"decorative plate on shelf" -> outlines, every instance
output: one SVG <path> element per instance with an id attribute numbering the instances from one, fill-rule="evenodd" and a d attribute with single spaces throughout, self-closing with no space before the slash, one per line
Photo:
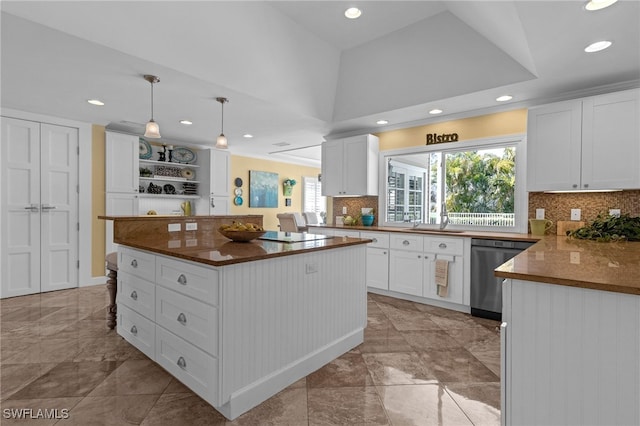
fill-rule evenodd
<path id="1" fill-rule="evenodd" d="M 165 193 L 168 194 L 175 194 L 176 192 L 176 190 L 174 186 L 170 184 L 165 184 L 163 188 Z"/>
<path id="2" fill-rule="evenodd" d="M 193 170 L 188 168 L 185 168 L 181 170 L 181 177 L 190 180 L 194 178 L 194 172 Z"/>
<path id="3" fill-rule="evenodd" d="M 196 153 L 191 150 L 185 147 L 175 147 L 172 153 L 172 158 L 174 162 L 183 163 L 188 164 L 194 162 L 196 159 Z"/>
<path id="4" fill-rule="evenodd" d="M 153 151 L 152 153 L 152 148 L 149 142 L 142 138 L 139 138 L 139 158 L 142 159 L 149 159 L 152 157 Z"/>

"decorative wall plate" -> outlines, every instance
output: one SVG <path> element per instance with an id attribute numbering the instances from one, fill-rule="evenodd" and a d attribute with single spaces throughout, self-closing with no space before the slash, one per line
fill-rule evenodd
<path id="1" fill-rule="evenodd" d="M 139 158 L 142 159 L 149 159 L 152 157 L 153 151 L 152 153 L 152 148 L 148 141 L 142 138 L 139 138 Z"/>
<path id="2" fill-rule="evenodd" d="M 196 160 L 196 156 L 195 152 L 185 147 L 175 147 L 172 153 L 172 158 L 174 162 L 183 163 L 188 164 L 193 162 Z"/>
<path id="3" fill-rule="evenodd" d="M 234 194 L 239 197 L 243 195 L 243 191 L 242 188 L 237 188 L 234 190 Z"/>
<path id="4" fill-rule="evenodd" d="M 240 177 L 236 177 L 234 182 L 236 187 L 241 187 L 243 185 L 243 181 Z"/>
<path id="5" fill-rule="evenodd" d="M 238 196 L 234 198 L 234 204 L 237 206 L 241 206 L 243 203 L 243 198 L 239 196 Z"/>

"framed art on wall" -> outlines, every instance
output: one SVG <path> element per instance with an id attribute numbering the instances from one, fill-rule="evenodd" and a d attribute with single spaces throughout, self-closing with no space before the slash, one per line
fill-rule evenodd
<path id="1" fill-rule="evenodd" d="M 249 207 L 267 207 L 269 208 L 278 207 L 278 190 L 279 178 L 277 173 L 249 170 Z"/>

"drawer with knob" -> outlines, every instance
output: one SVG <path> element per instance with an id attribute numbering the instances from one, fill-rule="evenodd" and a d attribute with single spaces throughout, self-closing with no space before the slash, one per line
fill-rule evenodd
<path id="1" fill-rule="evenodd" d="M 117 332 L 127 341 L 147 356 L 153 360 L 155 355 L 155 325 L 153 322 L 132 310 L 125 305 L 119 304 L 118 309 Z"/>
<path id="2" fill-rule="evenodd" d="M 390 248 L 394 249 L 414 251 L 423 251 L 423 236 L 411 234 L 392 233 L 390 237 Z"/>
<path id="3" fill-rule="evenodd" d="M 446 254 L 453 255 L 463 255 L 464 238 L 457 238 L 435 237 L 425 237 L 424 244 L 424 251 L 426 252 Z"/>
<path id="4" fill-rule="evenodd" d="M 158 256 L 156 264 L 156 283 L 180 293 L 212 305 L 218 306 L 219 273 L 216 269 L 204 267 L 182 261 L 177 261 L 167 257 L 162 256 Z"/>
<path id="5" fill-rule="evenodd" d="M 122 271 L 145 279 L 153 282 L 155 279 L 155 264 L 156 256 L 146 252 L 130 249 L 126 247 L 120 247 L 118 253 L 118 272 Z"/>
<path id="6" fill-rule="evenodd" d="M 374 232 L 369 232 L 362 231 L 360 234 L 360 238 L 367 238 L 372 240 L 372 242 L 368 244 L 368 247 L 377 248 L 389 248 L 389 242 L 390 238 L 388 233 Z"/>
<path id="7" fill-rule="evenodd" d="M 119 272 L 117 283 L 117 301 L 118 305 L 124 305 L 153 321 L 155 316 L 155 284 L 134 275 L 124 272 Z"/>
<path id="8" fill-rule="evenodd" d="M 220 404 L 217 397 L 218 381 L 218 359 L 210 355 L 159 326 L 156 326 L 156 342 L 155 361 L 197 394 L 214 405 Z"/>
<path id="9" fill-rule="evenodd" d="M 218 309 L 201 302 L 162 287 L 156 286 L 156 301 L 155 320 L 157 324 L 212 355 L 217 355 L 218 349 Z"/>

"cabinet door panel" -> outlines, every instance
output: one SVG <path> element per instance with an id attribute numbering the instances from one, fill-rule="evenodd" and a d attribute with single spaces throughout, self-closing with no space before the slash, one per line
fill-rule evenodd
<path id="1" fill-rule="evenodd" d="M 139 139 L 137 136 L 108 132 L 106 133 L 105 156 L 105 164 L 106 192 L 127 193 L 137 193 L 139 181 Z"/>
<path id="2" fill-rule="evenodd" d="M 562 190 L 578 190 L 580 185 L 581 161 L 581 140 L 582 110 L 581 101 L 570 101 L 550 105 L 530 110 L 528 118 L 527 163 L 527 191 Z"/>
<path id="3" fill-rule="evenodd" d="M 230 197 L 230 186 L 229 182 L 230 176 L 230 159 L 229 152 L 214 149 L 210 149 L 210 164 L 211 166 L 208 172 L 210 173 L 210 195 L 217 196 Z"/>
<path id="4" fill-rule="evenodd" d="M 415 252 L 395 250 L 391 250 L 389 261 L 389 290 L 419 296 L 423 296 L 423 280 L 424 256 L 419 252 Z"/>
<path id="5" fill-rule="evenodd" d="M 357 137 L 344 140 L 344 178 L 343 189 L 346 194 L 361 195 L 367 194 L 367 149 L 368 145 L 366 137 Z"/>
<path id="6" fill-rule="evenodd" d="M 322 147 L 322 195 L 326 196 L 341 195 L 343 191 L 343 153 L 342 140 L 337 140 L 333 141 L 329 141 L 324 143 Z"/>
<path id="7" fill-rule="evenodd" d="M 370 246 L 367 250 L 367 286 L 385 290 L 389 290 L 389 249 L 371 248 Z"/>
<path id="8" fill-rule="evenodd" d="M 582 154 L 583 160 L 582 189 L 623 189 L 640 188 L 640 126 L 637 121 L 640 114 L 638 90 L 607 94 L 590 98 L 584 101 L 583 108 L 584 112 Z"/>
<path id="9" fill-rule="evenodd" d="M 454 256 L 438 254 L 427 254 L 429 271 L 425 270 L 425 297 L 459 304 L 463 304 L 463 258 L 460 256 Z M 438 287 L 435 281 L 435 261 L 438 259 L 444 259 L 449 261 L 448 270 L 448 286 L 447 295 L 443 297 L 438 295 Z"/>

